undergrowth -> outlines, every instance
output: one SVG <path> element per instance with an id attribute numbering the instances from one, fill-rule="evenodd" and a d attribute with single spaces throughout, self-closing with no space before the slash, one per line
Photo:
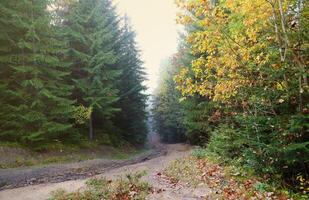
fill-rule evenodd
<path id="1" fill-rule="evenodd" d="M 291 199 L 298 200 L 304 200 L 309 198 L 304 194 L 296 194 L 286 188 L 282 187 L 278 182 L 269 180 L 269 177 L 263 177 L 255 176 L 254 171 L 239 166 L 235 160 L 234 163 L 226 164 L 222 158 L 204 149 L 199 149 L 193 151 L 191 156 L 176 160 L 167 168 L 166 168 L 164 172 L 167 176 L 184 183 L 188 183 L 194 187 L 202 185 L 211 189 L 211 194 L 207 196 L 207 199 L 220 199 L 224 200 L 227 199 L 231 200 L 246 199 L 273 200 L 278 200 L 276 199 L 285 200 Z"/>
<path id="2" fill-rule="evenodd" d="M 145 175 L 145 172 L 139 172 L 132 174 L 128 174 L 115 180 L 107 180 L 106 178 L 98 179 L 92 179 L 86 182 L 86 188 L 76 192 L 68 193 L 64 190 L 60 190 L 53 192 L 53 196 L 48 200 L 106 200 L 104 199 L 113 200 L 144 200 L 146 197 L 152 190 L 151 186 L 148 183 L 141 181 L 141 177 Z"/>
<path id="3" fill-rule="evenodd" d="M 0 143 L 0 169 L 16 168 L 21 167 L 40 166 L 44 165 L 76 162 L 94 159 L 98 159 L 102 158 L 107 159 L 124 160 L 146 152 L 144 149 L 138 149 L 132 146 L 128 147 L 117 147 L 119 148 L 103 145 L 97 143 L 91 144 L 86 142 L 81 146 L 74 145 L 52 144 L 48 145 L 39 151 L 35 151 L 14 143 Z"/>

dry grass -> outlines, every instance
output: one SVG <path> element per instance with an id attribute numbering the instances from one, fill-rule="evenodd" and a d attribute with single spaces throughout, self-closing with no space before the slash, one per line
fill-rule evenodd
<path id="1" fill-rule="evenodd" d="M 48 200 L 108 200 L 144 200 L 148 194 L 152 192 L 151 186 L 147 183 L 140 181 L 141 177 L 146 174 L 143 172 L 133 174 L 128 174 L 124 177 L 120 177 L 113 181 L 105 179 L 93 179 L 87 182 L 87 186 L 86 189 L 72 193 L 66 193 L 65 191 L 61 190 L 56 191 L 53 193 L 53 197 Z"/>

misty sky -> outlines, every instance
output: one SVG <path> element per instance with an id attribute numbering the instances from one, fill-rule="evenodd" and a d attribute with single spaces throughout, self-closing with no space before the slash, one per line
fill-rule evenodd
<path id="1" fill-rule="evenodd" d="M 178 36 L 177 31 L 177 26 L 175 21 L 176 15 L 176 7 L 174 4 L 174 0 L 114 0 L 114 1 L 118 8 L 120 14 L 127 14 L 131 20 L 133 27 L 137 34 L 137 42 L 140 49 L 148 77 L 147 85 L 150 93 L 157 85 L 157 79 L 159 75 L 158 71 L 161 60 L 175 53 L 177 48 L 177 40 Z"/>

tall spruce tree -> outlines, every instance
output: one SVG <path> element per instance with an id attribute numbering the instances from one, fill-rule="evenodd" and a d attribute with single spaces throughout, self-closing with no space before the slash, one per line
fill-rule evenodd
<path id="1" fill-rule="evenodd" d="M 69 49 L 67 53 L 66 59 L 71 62 L 72 77 L 75 88 L 73 94 L 73 98 L 77 100 L 78 104 L 88 108 L 92 110 L 89 121 L 89 138 L 93 140 L 94 134 L 94 121 L 98 124 L 106 123 L 109 119 L 118 109 L 113 105 L 118 99 L 117 95 L 118 91 L 115 87 L 115 79 L 119 76 L 120 72 L 116 69 L 115 64 L 118 58 L 115 52 L 115 44 L 117 40 L 118 31 L 118 23 L 114 8 L 109 0 L 80 0 L 70 6 L 70 11 L 65 23 L 67 27 L 66 38 L 68 42 Z"/>
<path id="2" fill-rule="evenodd" d="M 143 62 L 141 61 L 139 51 L 136 44 L 135 39 L 135 33 L 132 29 L 129 23 L 129 19 L 125 15 L 124 21 L 124 25 L 121 37 L 121 41 L 119 55 L 120 55 L 119 62 L 117 62 L 118 67 L 122 68 L 122 73 L 118 83 L 120 94 L 120 98 L 116 105 L 122 110 L 113 120 L 115 124 L 123 131 L 123 135 L 125 139 L 133 143 L 138 143 L 140 144 L 145 142 L 147 135 L 146 114 L 146 104 L 147 96 L 144 92 L 146 89 L 142 82 L 145 80 L 145 74 L 142 66 Z"/>
<path id="3" fill-rule="evenodd" d="M 63 44 L 57 37 L 57 33 L 53 24 L 51 14 L 47 9 L 49 1 L 45 0 L 36 1 L 32 0 L 15 0 L 13 1 L 1 1 L 0 6 L 0 29 L 1 27 L 0 40 L 1 45 L 0 52 L 0 74 L 1 106 L 0 119 L 1 123 L 0 128 L 0 137 L 7 140 L 16 141 L 24 143 L 38 144 L 39 142 L 62 138 L 71 127 L 69 120 L 72 110 L 72 101 L 68 100 L 68 97 L 71 93 L 71 88 L 63 81 L 68 75 L 67 65 L 60 60 Z"/>

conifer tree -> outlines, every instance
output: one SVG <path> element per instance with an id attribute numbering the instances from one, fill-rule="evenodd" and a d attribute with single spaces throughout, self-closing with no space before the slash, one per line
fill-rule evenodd
<path id="1" fill-rule="evenodd" d="M 124 23 L 125 23 L 121 37 L 121 41 L 119 55 L 120 55 L 119 62 L 117 62 L 117 66 L 121 68 L 122 72 L 118 85 L 120 93 L 120 98 L 116 105 L 121 108 L 121 112 L 117 114 L 114 120 L 115 124 L 124 132 L 124 138 L 134 143 L 144 143 L 146 139 L 147 134 L 146 115 L 146 104 L 147 96 L 143 93 L 146 89 L 142 82 L 145 80 L 145 74 L 142 66 L 143 62 L 141 61 L 140 56 L 135 40 L 135 33 L 130 27 L 128 18 L 124 17 Z"/>
<path id="2" fill-rule="evenodd" d="M 63 45 L 61 41 L 57 38 L 57 33 L 53 24 L 51 14 L 47 9 L 49 1 L 45 0 L 38 1 L 23 0 L 21 1 L 2 1 L 0 4 L 0 11 L 1 15 L 0 24 L 1 29 L 0 38 L 1 47 L 0 50 L 0 74 L 1 78 L 0 89 L 3 95 L 1 98 L 1 105 L 4 109 L 0 112 L 1 128 L 0 137 L 25 143 L 37 143 L 43 141 L 49 141 L 63 137 L 71 127 L 69 120 L 72 110 L 72 101 L 68 100 L 68 97 L 71 93 L 71 88 L 63 81 L 68 75 L 67 65 L 61 61 Z"/>
<path id="3" fill-rule="evenodd" d="M 119 110 L 112 105 L 118 100 L 117 93 L 114 83 L 120 72 L 116 69 L 115 64 L 118 58 L 115 52 L 114 45 L 117 40 L 118 24 L 116 15 L 113 7 L 110 1 L 106 0 L 81 0 L 72 5 L 66 21 L 67 30 L 66 37 L 69 47 L 66 58 L 71 64 L 72 76 L 74 88 L 73 98 L 77 100 L 78 104 L 92 110 L 89 121 L 89 138 L 93 140 L 94 132 L 93 122 L 99 120 L 101 124 Z"/>
<path id="4" fill-rule="evenodd" d="M 156 89 L 152 112 L 155 122 L 155 128 L 160 136 L 162 142 L 171 143 L 178 142 L 182 142 L 185 140 L 185 136 L 186 130 L 184 124 L 184 109 L 183 104 L 178 100 L 181 98 L 181 94 L 179 92 L 176 88 L 176 84 L 173 79 L 173 78 L 178 71 L 176 63 L 178 58 L 175 54 L 174 59 L 170 58 L 162 62 L 160 73 L 161 75 L 159 81 L 159 87 Z"/>

